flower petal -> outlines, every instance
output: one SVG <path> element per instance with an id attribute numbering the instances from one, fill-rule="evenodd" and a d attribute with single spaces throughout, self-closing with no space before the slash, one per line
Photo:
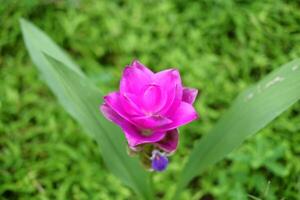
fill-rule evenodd
<path id="1" fill-rule="evenodd" d="M 129 66 L 128 66 L 124 69 L 122 77 L 120 83 L 120 91 L 123 95 L 123 93 L 127 93 L 140 94 L 145 85 L 150 84 L 152 81 L 152 77 L 155 75 L 150 70 L 143 65 L 137 61 L 133 61 L 133 63 Z"/>
<path id="2" fill-rule="evenodd" d="M 164 114 L 171 110 L 172 111 L 177 107 L 179 106 L 182 96 L 182 85 L 180 75 L 178 70 L 174 69 L 169 69 L 156 73 L 154 77 L 154 82 L 161 87 L 162 91 L 164 91 L 165 94 L 166 92 L 167 99 L 165 105 L 159 112 L 159 113 Z"/>
<path id="3" fill-rule="evenodd" d="M 127 127 L 123 128 L 125 135 L 125 136 L 128 142 L 129 146 L 134 148 L 135 147 L 138 145 L 150 143 L 154 143 L 161 140 L 165 136 L 166 132 L 155 132 L 153 133 L 149 136 L 145 136 L 140 133 L 136 128 L 132 127 Z"/>
<path id="4" fill-rule="evenodd" d="M 193 104 L 197 96 L 198 92 L 198 90 L 193 88 L 184 88 L 183 90 L 182 101 L 186 102 L 190 104 Z"/>
<path id="5" fill-rule="evenodd" d="M 177 85 L 181 85 L 181 80 L 179 72 L 177 69 L 169 69 L 158 72 L 154 76 L 154 82 L 158 85 L 162 87 L 162 88 L 166 90 L 170 90 L 172 86 L 173 87 L 175 87 Z"/>
<path id="6" fill-rule="evenodd" d="M 112 110 L 110 106 L 105 103 L 101 105 L 100 106 L 100 110 L 104 116 L 106 118 L 110 121 L 114 122 L 119 125 L 120 124 L 121 124 L 123 120 L 116 112 Z"/>
<path id="7" fill-rule="evenodd" d="M 159 141 L 163 138 L 165 137 L 166 132 L 153 132 L 151 135 L 147 136 L 142 134 L 141 130 L 140 130 L 135 126 L 125 119 L 123 118 L 117 113 L 107 104 L 101 104 L 100 109 L 106 118 L 114 122 L 121 127 L 124 132 L 126 138 L 128 142 L 129 146 L 133 148 L 138 145 L 148 143 L 154 143 Z"/>
<path id="8" fill-rule="evenodd" d="M 149 75 L 147 76 L 153 76 L 154 74 L 151 70 L 137 60 L 133 60 L 133 61 L 130 66 L 133 67 L 135 67 L 147 74 Z"/>
<path id="9" fill-rule="evenodd" d="M 119 115 L 124 118 L 128 120 L 129 116 L 128 115 L 124 109 L 121 103 L 122 101 L 122 99 L 119 92 L 112 92 L 105 96 L 104 95 L 104 100 L 106 104 L 107 104 Z"/>
<path id="10" fill-rule="evenodd" d="M 138 104 L 138 98 L 135 94 L 129 93 L 122 93 L 124 94 L 120 94 L 121 99 L 121 103 L 123 108 L 125 112 L 132 116 L 133 115 L 142 115 L 142 112 Z"/>
<path id="11" fill-rule="evenodd" d="M 143 90 L 143 94 L 141 95 L 140 104 L 143 110 L 146 114 L 151 114 L 155 113 L 161 109 L 164 105 L 166 100 L 166 96 L 160 87 L 160 86 L 153 84 L 149 84 L 151 85 L 147 85 Z"/>
<path id="12" fill-rule="evenodd" d="M 136 125 L 144 129 L 150 129 L 154 130 L 158 129 L 163 126 L 166 125 L 173 123 L 171 122 L 173 121 L 167 118 L 162 116 L 157 116 L 153 115 L 151 116 L 145 116 L 133 117 L 132 120 Z"/>
<path id="13" fill-rule="evenodd" d="M 174 90 L 173 96 L 173 100 L 171 101 L 170 105 L 166 107 L 166 111 L 161 113 L 164 113 L 165 116 L 169 117 L 173 116 L 175 111 L 177 110 L 180 105 L 180 104 L 182 101 L 182 86 L 177 85 Z"/>
<path id="14" fill-rule="evenodd" d="M 192 105 L 182 101 L 180 104 L 180 106 L 178 108 L 170 118 L 173 122 L 172 123 L 161 128 L 160 130 L 170 130 L 176 128 L 193 121 L 197 119 L 198 117 L 198 115 Z"/>
<path id="15" fill-rule="evenodd" d="M 160 152 L 156 150 L 155 149 L 152 153 L 151 160 L 152 160 L 151 165 L 152 169 L 159 172 L 164 171 L 167 167 L 169 162 L 167 156 L 163 153 Z"/>
<path id="16" fill-rule="evenodd" d="M 160 148 L 165 151 L 165 152 L 170 153 L 174 152 L 177 148 L 178 144 L 178 137 L 179 139 L 178 129 L 174 129 L 167 131 L 167 132 L 164 138 L 160 141 L 156 143 L 159 147 Z"/>

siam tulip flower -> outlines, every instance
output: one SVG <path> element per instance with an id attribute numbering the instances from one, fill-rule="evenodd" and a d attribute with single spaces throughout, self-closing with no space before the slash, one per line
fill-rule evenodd
<path id="1" fill-rule="evenodd" d="M 179 72 L 175 69 L 169 69 L 154 73 L 138 61 L 133 61 L 133 63 L 125 68 L 120 83 L 119 91 L 113 92 L 104 97 L 104 103 L 99 107 L 106 118 L 120 126 L 124 133 L 130 150 L 139 153 L 146 153 L 150 159 L 152 170 L 161 171 L 165 169 L 168 163 L 166 156 L 174 152 L 178 145 L 178 127 L 189 123 L 198 118 L 197 113 L 192 105 L 198 93 L 197 89 L 183 87 L 181 81 Z"/>

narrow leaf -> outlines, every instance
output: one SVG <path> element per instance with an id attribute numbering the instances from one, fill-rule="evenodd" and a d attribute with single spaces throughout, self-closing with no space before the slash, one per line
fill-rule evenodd
<path id="1" fill-rule="evenodd" d="M 61 104 L 68 112 L 84 129 L 91 136 L 98 142 L 104 160 L 108 168 L 127 185 L 131 187 L 142 199 L 153 199 L 153 195 L 148 175 L 140 165 L 138 161 L 128 156 L 126 152 L 126 146 L 123 134 L 120 129 L 105 119 L 99 111 L 99 106 L 102 101 L 102 96 L 100 92 L 84 75 L 80 70 L 62 50 L 56 45 L 41 31 L 33 25 L 25 20 L 21 20 L 21 27 L 26 46 L 33 61 L 39 70 L 43 78 L 56 96 Z"/>
<path id="2" fill-rule="evenodd" d="M 240 145 L 244 140 L 264 127 L 284 111 L 288 109 L 293 104 L 299 100 L 300 96 L 300 60 L 298 59 L 283 66 L 269 75 L 258 83 L 241 94 L 235 101 L 227 113 L 222 117 L 211 131 L 195 145 L 195 147 L 191 153 L 179 179 L 179 181 L 176 194 L 174 195 L 174 199 L 178 198 L 181 191 L 193 178 L 201 173 L 209 166 L 215 163 L 225 157 L 229 153 Z"/>

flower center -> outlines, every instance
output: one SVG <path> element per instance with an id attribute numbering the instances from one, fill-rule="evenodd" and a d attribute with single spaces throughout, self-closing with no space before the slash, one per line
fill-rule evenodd
<path id="1" fill-rule="evenodd" d="M 141 130 L 141 133 L 145 136 L 150 136 L 151 135 L 153 131 L 149 129 L 145 129 Z"/>

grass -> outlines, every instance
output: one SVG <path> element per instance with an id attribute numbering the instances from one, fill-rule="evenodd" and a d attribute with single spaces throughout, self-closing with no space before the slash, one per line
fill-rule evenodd
<path id="1" fill-rule="evenodd" d="M 203 1 L 199 2 L 163 1 L 75 1 L 27 1 L 4 1 L 0 3 L 0 199 L 138 199 L 128 188 L 123 187 L 117 179 L 111 175 L 102 162 L 100 153 L 97 146 L 61 108 L 45 84 L 41 81 L 33 67 L 22 41 L 18 19 L 24 17 L 32 21 L 44 30 L 76 60 L 92 80 L 107 92 L 117 89 L 122 68 L 136 57 L 155 71 L 173 66 L 179 68 L 185 85 L 201 89 L 201 95 L 196 104 L 202 119 L 182 128 L 180 148 L 172 158 L 171 165 L 166 173 L 153 175 L 158 198 L 169 198 L 174 190 L 174 181 L 195 141 L 208 132 L 218 118 L 228 108 L 234 97 L 246 87 L 252 84 L 280 65 L 300 56 L 300 14 L 298 1 Z M 300 144 L 300 104 L 289 110 L 231 154 L 223 161 L 212 167 L 194 180 L 184 192 L 183 199 L 297 199 L 300 194 Z"/>

